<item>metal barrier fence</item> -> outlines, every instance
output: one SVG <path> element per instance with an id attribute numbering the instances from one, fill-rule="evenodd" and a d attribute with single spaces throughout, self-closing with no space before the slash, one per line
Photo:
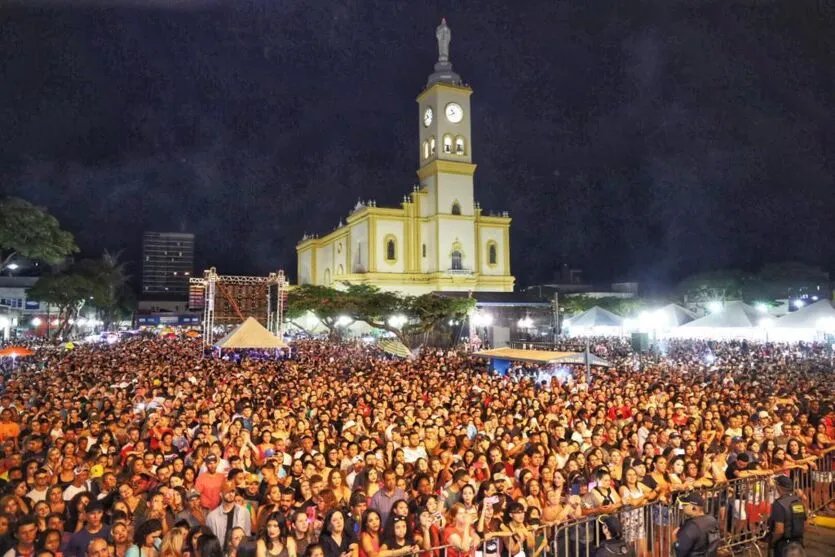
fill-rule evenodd
<path id="1" fill-rule="evenodd" d="M 677 531 L 686 518 L 677 504 L 678 497 L 686 493 L 697 492 L 705 500 L 705 513 L 716 518 L 720 526 L 722 550 L 738 550 L 746 546 L 757 555 L 768 554 L 767 548 L 757 543 L 765 540 L 769 532 L 768 522 L 772 503 L 779 496 L 773 482 L 776 475 L 786 475 L 792 479 L 798 495 L 804 500 L 810 515 L 835 504 L 835 453 L 832 449 L 824 455 L 776 473 L 770 472 L 754 475 L 705 488 L 671 490 L 659 500 L 637 507 L 622 506 L 608 515 L 618 517 L 622 527 L 623 538 L 634 550 L 637 556 L 669 557 L 675 545 Z M 603 515 L 590 515 L 554 525 L 546 525 L 530 529 L 536 541 L 533 548 L 525 547 L 524 557 L 592 557 L 604 540 L 601 519 Z M 501 550 L 488 540 L 483 540 L 479 557 L 497 557 Z M 539 547 L 542 539 L 546 540 L 546 548 Z"/>

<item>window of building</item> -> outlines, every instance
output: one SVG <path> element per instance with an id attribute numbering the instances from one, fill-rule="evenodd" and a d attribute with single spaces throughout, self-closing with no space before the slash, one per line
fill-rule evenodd
<path id="1" fill-rule="evenodd" d="M 465 146 L 464 137 L 458 136 L 455 141 L 455 153 L 458 155 L 465 155 Z"/>
<path id="2" fill-rule="evenodd" d="M 426 258 L 425 257 L 427 256 L 427 248 L 425 242 L 422 246 L 422 257 Z"/>
<path id="3" fill-rule="evenodd" d="M 462 261 L 463 257 L 461 251 L 456 250 L 451 253 L 451 270 L 462 270 L 463 268 Z"/>
<path id="4" fill-rule="evenodd" d="M 497 246 L 495 242 L 489 242 L 488 245 L 488 265 L 493 266 L 497 264 Z"/>
<path id="5" fill-rule="evenodd" d="M 423 145 L 423 157 L 424 159 L 428 159 L 430 155 L 430 150 L 429 142 L 424 140 Z"/>
<path id="6" fill-rule="evenodd" d="M 344 273 L 344 269 L 343 265 L 340 264 L 337 269 L 337 275 L 343 275 Z"/>
<path id="7" fill-rule="evenodd" d="M 436 141 L 434 137 L 431 137 L 429 141 L 430 152 L 430 156 L 431 156 L 435 155 L 436 151 Z"/>
<path id="8" fill-rule="evenodd" d="M 451 135 L 445 135 L 443 139 L 443 152 L 448 154 L 452 152 L 452 148 L 453 140 Z"/>
<path id="9" fill-rule="evenodd" d="M 326 268 L 323 275 L 324 285 L 329 286 L 331 282 L 331 276 L 330 269 Z"/>
<path id="10" fill-rule="evenodd" d="M 455 201 L 452 205 L 451 212 L 452 215 L 461 215 L 461 207 L 459 202 Z"/>
<path id="11" fill-rule="evenodd" d="M 391 238 L 386 240 L 385 247 L 386 245 L 386 261 L 396 261 L 396 244 L 395 239 Z"/>

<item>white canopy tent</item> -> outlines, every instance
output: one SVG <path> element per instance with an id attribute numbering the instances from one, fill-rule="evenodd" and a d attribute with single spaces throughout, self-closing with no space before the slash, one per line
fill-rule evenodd
<path id="1" fill-rule="evenodd" d="M 662 324 L 662 328 L 669 329 L 675 328 L 684 325 L 697 319 L 696 314 L 689 310 L 677 304 L 671 303 L 654 312 L 658 320 Z"/>
<path id="2" fill-rule="evenodd" d="M 764 315 L 753 307 L 738 301 L 726 302 L 722 309 L 701 318 L 692 321 L 676 328 L 670 332 L 670 336 L 682 338 L 696 338 L 722 340 L 727 339 L 764 339 L 769 323 L 763 321 Z"/>
<path id="3" fill-rule="evenodd" d="M 244 322 L 220 340 L 216 342 L 215 346 L 221 349 L 275 349 L 286 348 L 288 345 L 271 333 L 253 317 L 248 317 Z"/>
<path id="4" fill-rule="evenodd" d="M 619 335 L 623 334 L 623 318 L 605 309 L 596 306 L 567 321 L 565 326 L 571 336 L 595 336 L 599 335 L 604 336 Z"/>
<path id="5" fill-rule="evenodd" d="M 769 340 L 790 342 L 795 341 L 807 341 L 822 340 L 826 334 L 835 334 L 835 309 L 831 300 L 820 300 L 774 321 L 774 325 L 769 331 Z"/>

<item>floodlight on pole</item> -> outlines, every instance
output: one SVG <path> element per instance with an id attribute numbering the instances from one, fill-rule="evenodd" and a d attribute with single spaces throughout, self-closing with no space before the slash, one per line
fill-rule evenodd
<path id="1" fill-rule="evenodd" d="M 31 322 L 32 326 L 37 328 L 38 327 L 42 324 L 42 320 L 40 318 L 36 317 L 34 318 L 33 318 Z"/>
<path id="2" fill-rule="evenodd" d="M 7 267 L 8 269 L 13 271 L 18 269 L 19 267 L 20 266 L 16 263 L 10 263 Z"/>
<path id="3" fill-rule="evenodd" d="M 755 308 L 758 312 L 763 313 L 768 313 L 768 305 L 764 303 L 757 303 L 756 305 L 755 303 Z"/>
<path id="4" fill-rule="evenodd" d="M 717 313 L 723 310 L 723 306 L 722 302 L 718 301 L 713 301 L 708 303 L 708 309 L 710 313 Z"/>
<path id="5" fill-rule="evenodd" d="M 805 302 L 801 299 L 796 299 L 798 300 L 794 300 L 793 304 L 795 308 L 799 309 L 804 307 L 805 306 Z"/>

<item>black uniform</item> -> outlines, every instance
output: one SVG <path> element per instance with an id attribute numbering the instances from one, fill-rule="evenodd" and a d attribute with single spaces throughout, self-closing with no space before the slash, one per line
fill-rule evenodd
<path id="1" fill-rule="evenodd" d="M 677 533 L 677 540 L 675 545 L 676 557 L 714 557 L 718 550 L 721 539 L 721 535 L 718 522 L 712 515 L 702 515 L 687 519 Z"/>
<path id="2" fill-rule="evenodd" d="M 635 557 L 635 553 L 632 547 L 626 542 L 622 540 L 607 540 L 597 547 L 593 557 Z"/>
<path id="3" fill-rule="evenodd" d="M 773 557 L 782 557 L 793 542 L 802 545 L 806 518 L 806 509 L 800 498 L 793 494 L 788 494 L 778 499 L 773 503 L 769 520 L 769 526 L 772 532 L 777 523 L 784 523 L 784 532 L 782 537 L 772 544 Z"/>

